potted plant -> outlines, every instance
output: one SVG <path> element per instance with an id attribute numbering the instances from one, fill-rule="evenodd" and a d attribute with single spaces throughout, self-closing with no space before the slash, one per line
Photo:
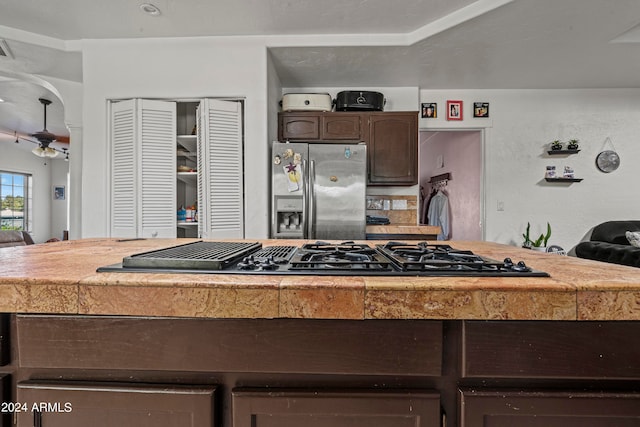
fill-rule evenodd
<path id="1" fill-rule="evenodd" d="M 547 229 L 546 234 L 540 234 L 540 236 L 534 240 L 531 239 L 530 234 L 530 223 L 527 223 L 526 231 L 523 235 L 524 240 L 523 245 L 524 249 L 525 248 L 533 249 L 541 251 L 546 251 L 546 247 L 549 239 L 551 235 L 551 228 L 549 223 L 547 223 Z"/>
<path id="2" fill-rule="evenodd" d="M 554 150 L 561 150 L 562 148 L 562 143 L 558 140 L 554 140 L 551 144 L 551 149 Z"/>
<path id="3" fill-rule="evenodd" d="M 577 150 L 579 146 L 579 141 L 576 139 L 572 139 L 568 141 L 568 146 L 566 147 L 570 150 Z"/>

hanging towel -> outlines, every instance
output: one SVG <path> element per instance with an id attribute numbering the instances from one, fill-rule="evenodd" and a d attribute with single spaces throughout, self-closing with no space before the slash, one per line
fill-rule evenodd
<path id="1" fill-rule="evenodd" d="M 428 212 L 429 225 L 441 227 L 441 233 L 437 235 L 437 240 L 447 240 L 449 237 L 449 229 L 450 225 L 449 218 L 449 204 L 448 197 L 440 189 L 430 200 Z"/>

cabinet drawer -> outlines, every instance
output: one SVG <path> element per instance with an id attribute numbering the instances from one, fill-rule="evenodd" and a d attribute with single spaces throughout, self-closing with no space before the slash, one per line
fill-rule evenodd
<path id="1" fill-rule="evenodd" d="M 537 391 L 471 390 L 461 390 L 460 395 L 461 406 L 460 427 L 511 427 L 515 426 L 526 427 L 638 427 L 640 423 L 640 394 L 634 393 L 561 392 L 541 390 Z"/>
<path id="2" fill-rule="evenodd" d="M 463 377 L 525 378 L 616 379 L 640 379 L 640 322 L 512 322 L 508 321 L 478 322 L 464 322 L 463 335 Z"/>
<path id="3" fill-rule="evenodd" d="M 439 394 L 435 392 L 400 392 L 301 390 L 251 390 L 235 389 L 233 393 L 232 401 L 233 411 L 233 427 L 372 427 L 423 427 L 440 425 L 440 401 Z"/>
<path id="4" fill-rule="evenodd" d="M 167 427 L 181 426 L 188 427 L 214 427 L 214 400 L 216 387 L 210 386 L 140 385 L 125 383 L 116 384 L 108 383 L 60 382 L 54 383 L 28 381 L 17 384 L 17 402 L 29 404 L 28 410 L 17 414 L 17 426 L 22 427 L 32 426 L 61 427 L 89 426 L 96 427 L 138 427 L 142 426 Z M 45 404 L 39 412 L 33 410 L 33 404 L 40 405 L 41 402 Z"/>
<path id="5" fill-rule="evenodd" d="M 272 373 L 282 372 L 308 374 L 420 375 L 439 376 L 442 371 L 443 327 L 441 321 L 363 320 L 257 319 L 173 319 L 151 318 L 17 315 L 18 337 L 20 341 L 19 367 L 48 368 L 177 371 L 245 372 L 249 366 L 253 372 Z M 187 343 L 190 347 L 188 352 L 183 351 Z"/>

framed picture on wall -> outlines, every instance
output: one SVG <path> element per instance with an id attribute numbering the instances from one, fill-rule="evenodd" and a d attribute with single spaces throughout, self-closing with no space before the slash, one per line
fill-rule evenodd
<path id="1" fill-rule="evenodd" d="M 65 186 L 54 186 L 53 189 L 53 196 L 54 200 L 65 200 Z"/>
<path id="2" fill-rule="evenodd" d="M 421 106 L 422 113 L 421 116 L 423 118 L 437 118 L 437 103 L 422 103 Z"/>
<path id="3" fill-rule="evenodd" d="M 447 109 L 446 113 L 447 117 L 447 120 L 463 120 L 463 101 L 459 100 L 447 100 Z"/>
<path id="4" fill-rule="evenodd" d="M 478 117 L 483 118 L 489 117 L 489 103 L 487 102 L 474 102 L 473 115 L 474 117 Z"/>

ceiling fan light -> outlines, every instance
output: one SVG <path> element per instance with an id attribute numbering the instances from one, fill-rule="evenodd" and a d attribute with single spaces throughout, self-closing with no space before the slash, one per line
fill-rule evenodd
<path id="1" fill-rule="evenodd" d="M 57 151 L 50 147 L 46 147 L 44 150 L 44 156 L 52 158 L 57 157 L 58 153 Z"/>
<path id="2" fill-rule="evenodd" d="M 32 153 L 40 157 L 45 157 L 45 150 L 42 146 L 38 146 L 32 150 Z"/>

